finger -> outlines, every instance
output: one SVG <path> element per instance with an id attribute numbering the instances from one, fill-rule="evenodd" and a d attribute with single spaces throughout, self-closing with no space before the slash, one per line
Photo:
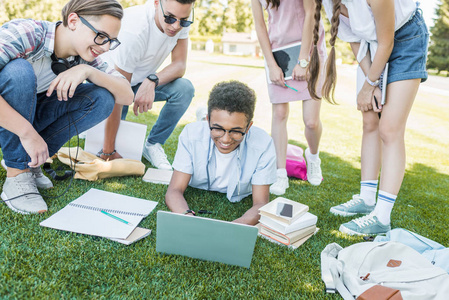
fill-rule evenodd
<path id="1" fill-rule="evenodd" d="M 61 92 L 63 101 L 67 101 L 68 99 L 68 94 L 71 84 L 71 82 L 69 81 L 63 84 L 62 88 Z"/>
<path id="2" fill-rule="evenodd" d="M 138 115 L 138 104 L 134 103 L 133 108 L 134 113 L 137 117 Z"/>
<path id="3" fill-rule="evenodd" d="M 53 80 L 50 85 L 47 91 L 46 96 L 49 97 L 50 97 L 54 90 L 57 85 L 57 78 Z"/>
<path id="4" fill-rule="evenodd" d="M 73 83 L 70 85 L 68 97 L 71 98 L 73 97 L 76 89 L 78 85 Z"/>
<path id="5" fill-rule="evenodd" d="M 28 166 L 31 167 L 36 167 L 38 160 L 37 156 L 35 155 L 31 156 L 30 155 L 31 160 L 32 161 L 28 163 Z"/>

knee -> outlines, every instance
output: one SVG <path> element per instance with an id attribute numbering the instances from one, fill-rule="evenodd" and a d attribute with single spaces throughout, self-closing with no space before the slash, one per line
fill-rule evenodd
<path id="1" fill-rule="evenodd" d="M 173 87 L 176 92 L 177 96 L 176 98 L 181 100 L 182 103 L 186 103 L 190 104 L 191 101 L 194 96 L 194 94 L 195 90 L 193 85 L 190 81 L 190 80 L 183 78 L 179 78 L 174 81 L 173 82 Z"/>
<path id="2" fill-rule="evenodd" d="M 97 86 L 93 91 L 92 96 L 95 113 L 103 120 L 109 117 L 112 112 L 114 108 L 115 102 L 115 100 L 112 94 L 106 89 L 102 87 Z"/>
<path id="3" fill-rule="evenodd" d="M 289 111 L 288 110 L 284 105 L 277 105 L 273 107 L 272 115 L 273 113 L 273 120 L 275 120 L 277 122 L 286 122 L 286 121 L 288 118 Z"/>
<path id="4" fill-rule="evenodd" d="M 307 130 L 311 130 L 313 131 L 319 129 L 321 124 L 319 119 L 315 120 L 316 119 L 306 118 L 304 120 L 304 124 Z"/>
<path id="5" fill-rule="evenodd" d="M 36 78 L 33 67 L 29 62 L 22 58 L 18 58 L 10 61 L 0 72 L 0 84 L 5 88 L 9 88 L 13 90 L 29 91 L 33 93 L 33 97 L 36 92 Z"/>
<path id="6" fill-rule="evenodd" d="M 363 120 L 363 132 L 366 134 L 372 133 L 378 130 L 379 128 L 379 123 L 376 119 L 376 121 L 370 120 Z"/>
<path id="7" fill-rule="evenodd" d="M 394 142 L 403 141 L 404 139 L 405 128 L 399 128 L 390 124 L 383 123 L 379 125 L 379 134 L 381 139 L 384 144 L 386 144 Z"/>

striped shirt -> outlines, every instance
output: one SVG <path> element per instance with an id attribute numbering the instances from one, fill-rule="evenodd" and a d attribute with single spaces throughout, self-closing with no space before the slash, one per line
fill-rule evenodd
<path id="1" fill-rule="evenodd" d="M 27 59 L 33 66 L 37 79 L 38 85 L 37 89 L 38 93 L 47 90 L 51 82 L 57 76 L 49 72 L 51 64 L 51 56 L 54 51 L 55 33 L 57 22 L 39 21 L 28 19 L 15 19 L 0 26 L 0 71 L 12 60 L 19 58 Z M 108 74 L 124 78 L 120 73 L 98 57 L 91 62 L 80 59 L 80 64 L 87 64 Z M 43 76 L 45 78 L 44 82 L 38 78 Z M 73 57 L 67 59 L 70 61 Z"/>

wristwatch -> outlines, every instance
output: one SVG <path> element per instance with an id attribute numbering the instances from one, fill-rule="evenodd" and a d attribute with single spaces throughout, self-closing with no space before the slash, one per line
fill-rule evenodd
<path id="1" fill-rule="evenodd" d="M 366 79 L 367 83 L 374 87 L 380 86 L 379 85 L 380 83 L 380 79 L 375 80 L 374 82 L 370 80 L 368 76 L 366 76 Z"/>
<path id="2" fill-rule="evenodd" d="M 301 59 L 297 61 L 297 64 L 301 65 L 300 66 L 300 67 L 305 68 L 309 65 L 309 61 L 305 59 Z"/>
<path id="3" fill-rule="evenodd" d="M 157 87 L 159 82 L 159 80 L 158 76 L 154 74 L 150 74 L 147 78 L 151 81 L 155 83 L 155 87 Z"/>

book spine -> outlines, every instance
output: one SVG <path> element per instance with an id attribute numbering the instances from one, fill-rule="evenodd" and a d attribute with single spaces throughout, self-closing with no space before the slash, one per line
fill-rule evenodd
<path id="1" fill-rule="evenodd" d="M 68 205 L 79 208 L 84 209 L 86 209 L 96 211 L 105 211 L 112 214 L 120 214 L 133 216 L 146 217 L 147 215 L 139 213 L 129 212 L 118 210 L 103 208 L 96 207 L 92 206 L 79 204 L 75 203 L 69 203 Z"/>

